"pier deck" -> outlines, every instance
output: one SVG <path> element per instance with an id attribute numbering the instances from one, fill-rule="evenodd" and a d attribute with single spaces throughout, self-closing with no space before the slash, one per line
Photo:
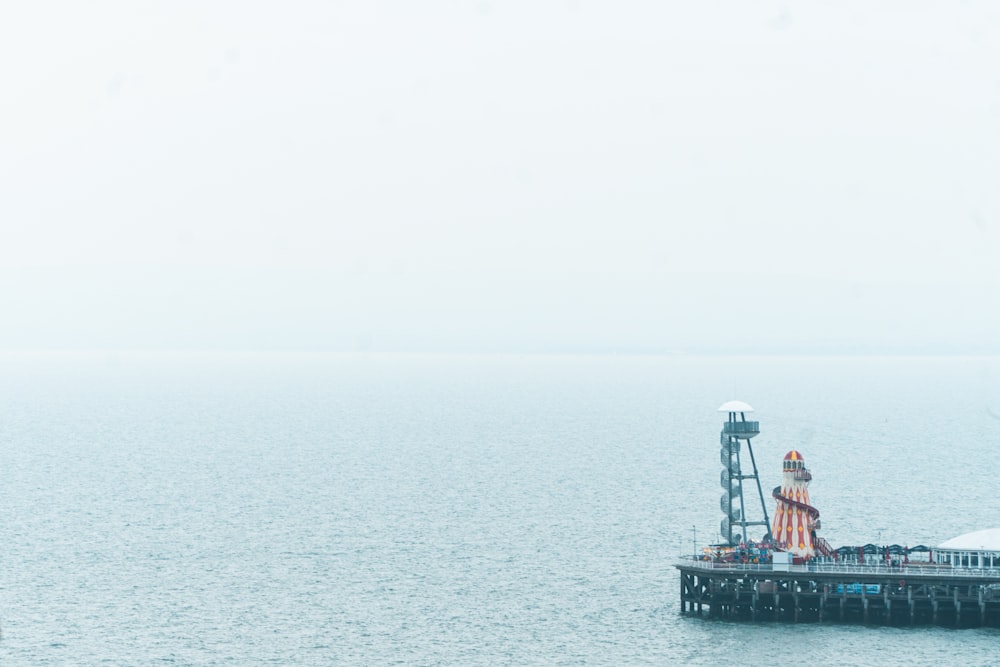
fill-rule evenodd
<path id="1" fill-rule="evenodd" d="M 842 564 L 831 563 L 781 566 L 712 562 L 691 559 L 677 564 L 680 575 L 681 612 L 713 617 L 754 621 L 821 622 L 854 622 L 896 625 L 937 624 L 959 627 L 1000 626 L 1000 570 L 955 568 L 929 565 L 890 567 L 884 565 Z"/>

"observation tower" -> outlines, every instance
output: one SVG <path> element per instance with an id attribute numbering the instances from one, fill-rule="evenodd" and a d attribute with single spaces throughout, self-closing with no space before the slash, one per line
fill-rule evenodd
<path id="1" fill-rule="evenodd" d="M 828 556 L 832 551 L 826 541 L 817 537 L 816 532 L 821 526 L 819 511 L 810 504 L 808 485 L 812 478 L 811 473 L 806 469 L 802 455 L 795 449 L 785 455 L 783 463 L 783 474 L 782 485 L 774 488 L 772 495 L 776 502 L 776 512 L 772 531 L 777 549 L 789 552 L 798 557 L 808 559 L 819 553 Z"/>
<path id="2" fill-rule="evenodd" d="M 747 527 L 752 526 L 764 526 L 766 533 L 765 540 L 771 537 L 768 517 L 755 459 L 750 440 L 759 433 L 759 422 L 746 420 L 745 414 L 754 410 L 749 404 L 734 400 L 721 405 L 718 412 L 728 413 L 720 435 L 721 447 L 720 457 L 723 468 L 720 481 L 724 491 L 720 500 L 720 507 L 725 515 L 720 526 L 721 537 L 727 546 L 736 546 L 739 541 L 748 542 Z M 755 480 L 763 516 L 763 520 L 747 520 L 748 500 L 743 492 L 745 480 Z M 743 441 L 750 459 L 752 473 L 744 474 L 741 459 L 741 450 Z"/>

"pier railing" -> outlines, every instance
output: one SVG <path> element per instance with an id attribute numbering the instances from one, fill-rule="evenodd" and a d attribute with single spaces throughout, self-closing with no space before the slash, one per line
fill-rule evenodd
<path id="1" fill-rule="evenodd" d="M 965 577 L 983 579 L 995 579 L 1000 583 L 1000 568 L 957 568 L 931 565 L 917 566 L 900 565 L 892 566 L 880 562 L 876 564 L 846 563 L 812 563 L 800 565 L 780 565 L 777 569 L 772 564 L 736 563 L 717 562 L 700 560 L 689 556 L 678 563 L 678 567 L 693 568 L 722 573 L 727 571 L 735 573 L 752 572 L 788 574 L 803 573 L 815 573 L 867 576 L 918 577 Z"/>

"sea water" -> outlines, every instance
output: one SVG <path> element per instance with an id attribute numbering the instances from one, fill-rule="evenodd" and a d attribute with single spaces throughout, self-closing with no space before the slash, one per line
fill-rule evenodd
<path id="1" fill-rule="evenodd" d="M 970 530 L 1000 526 L 997 448 L 1000 431 L 1000 360 L 993 358 L 542 356 L 419 356 L 264 353 L 7 353 L 0 361 L 0 665 L 657 664 L 1000 664 L 1000 630 L 723 623 L 680 615 L 677 558 L 718 538 L 720 404 L 734 397 L 754 404 L 762 432 L 753 442 L 765 492 L 779 482 L 783 454 L 795 447 L 812 472 L 811 499 L 822 514 L 823 534 L 834 546 L 872 542 L 933 545 Z"/>

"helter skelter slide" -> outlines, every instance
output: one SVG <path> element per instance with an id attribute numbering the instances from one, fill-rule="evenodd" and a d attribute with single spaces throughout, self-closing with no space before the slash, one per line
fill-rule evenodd
<path id="1" fill-rule="evenodd" d="M 780 550 L 789 552 L 798 557 L 808 559 L 818 554 L 829 557 L 833 551 L 827 541 L 817 536 L 815 532 L 821 527 L 819 510 L 810 505 L 808 485 L 812 478 L 811 473 L 805 468 L 804 461 L 800 453 L 794 450 L 784 456 L 782 485 L 774 488 L 772 496 L 777 502 L 776 510 L 772 530 L 772 534 L 776 547 Z"/>

